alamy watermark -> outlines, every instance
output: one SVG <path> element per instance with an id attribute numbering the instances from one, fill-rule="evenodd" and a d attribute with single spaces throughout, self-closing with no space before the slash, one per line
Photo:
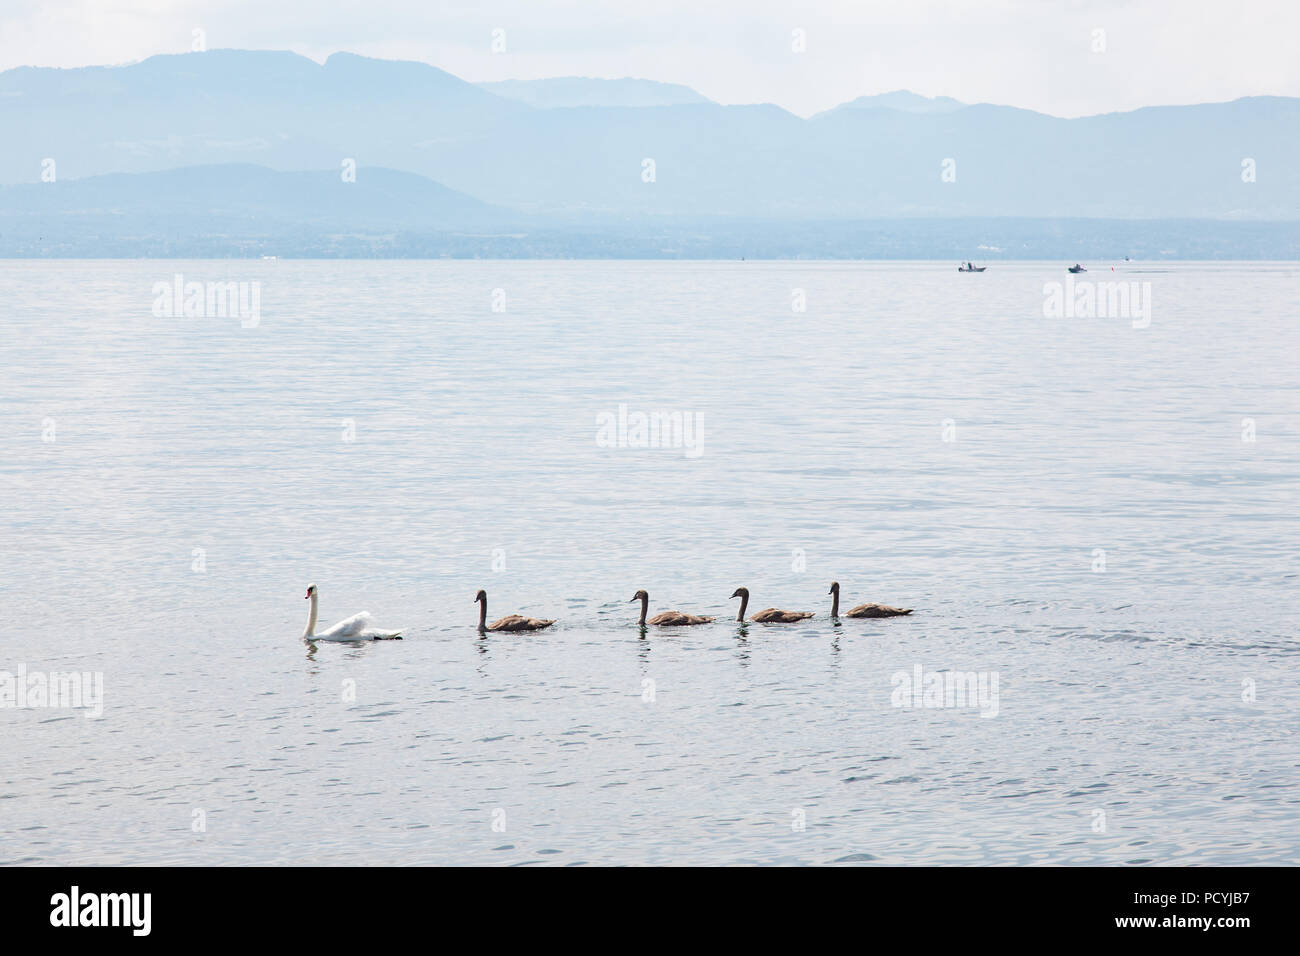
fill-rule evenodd
<path id="1" fill-rule="evenodd" d="M 43 708 L 66 709 L 86 709 L 86 718 L 97 719 L 103 716 L 103 672 L 54 672 L 28 671 L 25 664 L 19 664 L 14 672 L 0 669 L 0 707 L 27 709 Z"/>
<path id="2" fill-rule="evenodd" d="M 151 892 L 109 893 L 82 892 L 79 886 L 74 884 L 67 893 L 57 893 L 50 897 L 51 910 L 49 920 L 51 926 L 56 928 L 99 927 L 129 927 L 135 937 L 149 936 L 151 931 Z"/>
<path id="3" fill-rule="evenodd" d="M 1071 275 L 1063 282 L 1053 281 L 1043 284 L 1043 317 L 1048 318 L 1129 318 L 1134 329 L 1148 328 L 1151 321 L 1151 283 L 1132 281 L 1095 282 L 1091 280 L 1077 280 Z"/>
<path id="4" fill-rule="evenodd" d="M 185 280 L 184 274 L 174 274 L 171 282 L 161 281 L 154 284 L 152 314 L 160 318 L 239 318 L 242 328 L 255 328 L 260 324 L 261 282 L 255 281 L 203 282 Z"/>
<path id="5" fill-rule="evenodd" d="M 996 717 L 999 711 L 998 672 L 925 671 L 919 663 L 910 671 L 897 671 L 890 677 L 893 688 L 890 699 L 892 706 L 902 708 L 979 708 L 981 718 Z"/>
<path id="6" fill-rule="evenodd" d="M 687 458 L 695 458 L 701 455 L 704 429 L 702 413 L 676 410 L 629 411 L 627 403 L 619 403 L 617 412 L 603 411 L 596 416 L 596 445 L 601 448 L 662 449 L 683 449 Z"/>

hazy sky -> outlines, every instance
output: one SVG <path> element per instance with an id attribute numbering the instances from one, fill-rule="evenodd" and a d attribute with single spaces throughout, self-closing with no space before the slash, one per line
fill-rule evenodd
<path id="1" fill-rule="evenodd" d="M 888 2 L 866 0 L 429 0 L 53 0 L 0 0 L 0 70 L 22 65 L 73 66 L 130 62 L 158 53 L 187 51 L 195 28 L 205 29 L 208 47 L 289 49 L 320 60 L 336 50 L 429 62 L 472 81 L 569 75 L 608 77 L 634 76 L 685 84 L 723 103 L 774 102 L 803 116 L 864 94 L 903 88 L 975 102 L 998 102 L 1069 116 L 1158 104 L 1215 101 L 1266 93 L 1300 96 L 1300 0 L 915 0 Z M 505 52 L 493 53 L 493 30 L 504 30 Z M 805 31 L 806 51 L 793 51 L 795 29 Z M 1093 52 L 1096 30 L 1104 31 L 1105 52 Z"/>

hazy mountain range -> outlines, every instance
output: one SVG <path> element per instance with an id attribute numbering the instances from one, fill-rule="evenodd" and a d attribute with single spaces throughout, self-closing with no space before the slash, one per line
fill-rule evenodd
<path id="1" fill-rule="evenodd" d="M 912 113 L 946 113 L 961 109 L 969 105 L 949 97 L 939 97 L 929 98 L 907 91 L 896 91 L 889 93 L 862 96 L 818 115 L 848 109 L 888 109 Z"/>
<path id="2" fill-rule="evenodd" d="M 864 97 L 805 120 L 773 105 L 723 106 L 684 87 L 647 81 L 573 78 L 472 84 L 429 65 L 334 54 L 323 65 L 289 52 L 223 51 L 154 57 L 129 66 L 68 69 L 20 68 L 0 73 L 0 125 L 7 141 L 0 153 L 0 184 L 31 184 L 0 189 L 0 254 L 62 235 L 80 248 L 96 234 L 111 243 L 133 235 L 147 244 L 169 235 L 342 235 L 375 231 L 421 234 L 520 230 L 566 236 L 682 234 L 686 223 L 708 220 L 710 234 L 740 235 L 764 229 L 807 235 L 812 225 L 870 220 L 1274 220 L 1280 224 L 1224 233 L 1279 241 L 1275 255 L 1296 247 L 1294 223 L 1300 214 L 1300 99 L 1267 97 L 1064 119 L 1020 109 L 898 92 Z M 1188 237 L 1209 227 L 1184 225 L 1173 230 Z M 358 169 L 355 183 L 341 176 L 349 162 Z M 56 182 L 40 182 L 52 159 Z M 1255 182 L 1243 182 L 1243 162 L 1254 171 Z"/>

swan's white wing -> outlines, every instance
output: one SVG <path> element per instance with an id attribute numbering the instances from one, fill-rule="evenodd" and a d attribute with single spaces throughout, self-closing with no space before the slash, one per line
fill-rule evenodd
<path id="1" fill-rule="evenodd" d="M 373 629 L 373 620 L 369 612 L 362 612 L 337 623 L 325 631 L 314 636 L 319 640 L 339 640 L 362 639 L 366 632 Z"/>

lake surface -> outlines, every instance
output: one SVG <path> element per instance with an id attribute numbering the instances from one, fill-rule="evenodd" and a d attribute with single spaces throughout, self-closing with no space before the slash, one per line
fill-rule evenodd
<path id="1" fill-rule="evenodd" d="M 0 863 L 819 864 L 1207 864 L 1300 863 L 1300 563 L 1300 268 L 1291 263 L 1101 263 L 1079 280 L 1150 282 L 1148 325 L 1139 317 L 1044 317 L 1045 283 L 1065 283 L 1064 263 L 993 263 L 984 275 L 959 275 L 950 263 L 0 261 L 0 671 L 101 673 L 103 717 L 72 708 L 0 707 Z M 154 313 L 177 272 L 188 282 L 260 282 L 257 321 Z M 365 609 L 407 639 L 355 646 L 303 643 L 307 583 L 320 586 L 322 626 Z M 998 697 L 934 708 L 898 690 L 917 671 L 975 673 Z M 548 632 L 479 636 L 473 595 L 487 588 L 490 619 L 515 611 L 560 620 Z M 817 611 L 800 625 L 737 627 L 731 592 L 744 584 L 762 607 Z M 631 595 L 642 587 L 652 607 L 719 616 L 706 627 L 640 632 Z M 843 584 L 845 607 L 873 600 L 917 609 L 909 619 L 830 621 L 830 581 Z M 675 447 L 636 447 L 638 413 L 692 423 Z"/>

